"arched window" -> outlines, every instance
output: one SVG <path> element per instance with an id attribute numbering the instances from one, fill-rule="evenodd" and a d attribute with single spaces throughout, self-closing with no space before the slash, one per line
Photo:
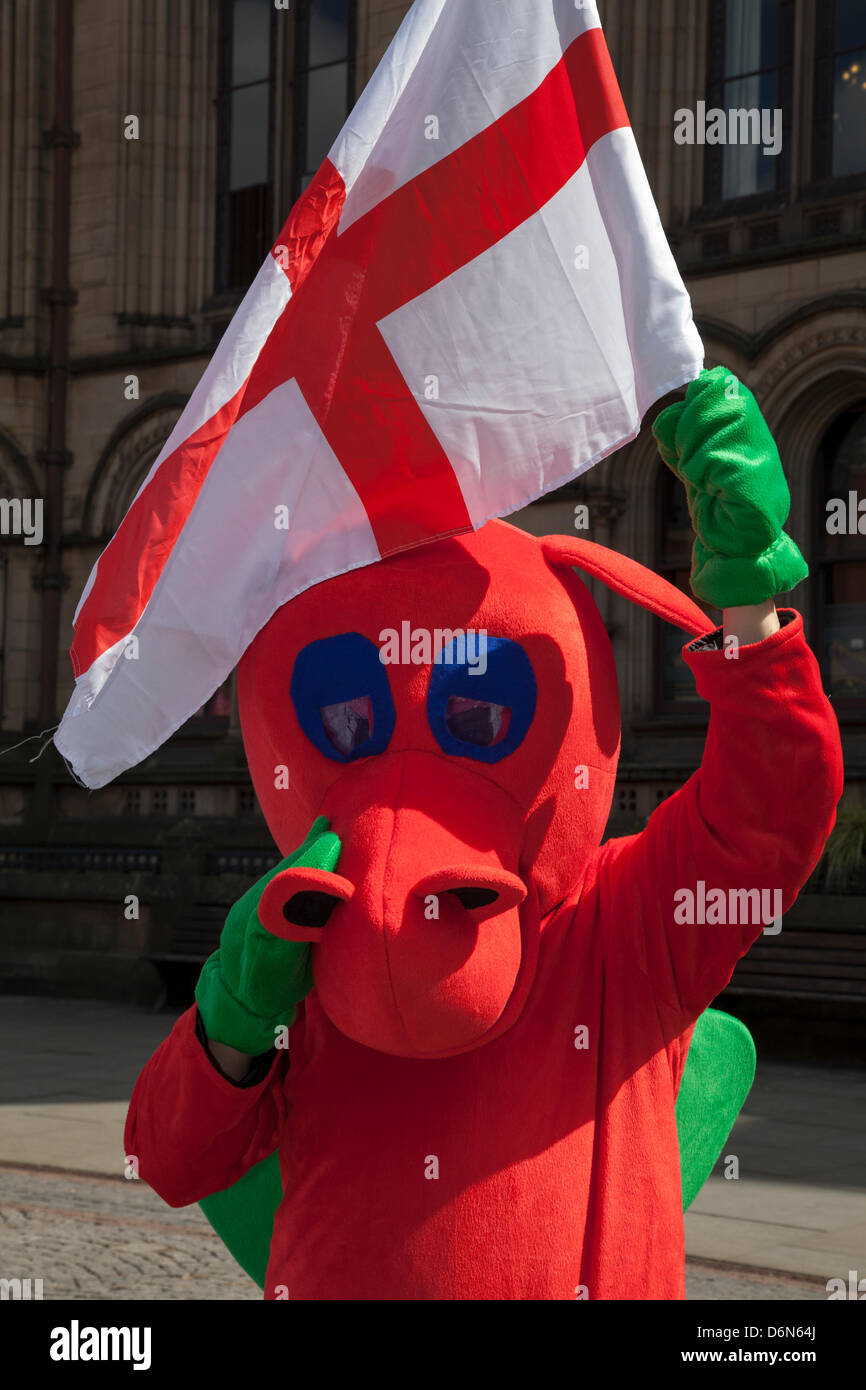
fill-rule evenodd
<path id="1" fill-rule="evenodd" d="M 123 418 L 107 442 L 93 471 L 85 501 L 82 528 L 86 537 L 106 545 L 117 529 L 171 433 L 187 399 L 181 392 L 168 392 L 147 400 Z"/>
<path id="2" fill-rule="evenodd" d="M 296 198 L 313 178 L 344 123 L 354 100 L 355 5 L 352 0 L 302 0 L 297 10 L 295 46 L 294 167 L 293 193 Z"/>
<path id="3" fill-rule="evenodd" d="M 32 542 L 42 533 L 44 501 L 23 454 L 4 430 L 0 429 L 0 728 L 10 727 L 18 729 L 31 712 L 24 704 L 26 638 L 15 640 L 13 617 L 19 613 L 22 619 L 27 610 L 23 598 L 24 590 L 32 587 L 33 575 L 32 566 L 40 547 Z M 12 592 L 20 602 L 13 605 Z M 19 693 L 13 693 L 13 682 Z"/>
<path id="4" fill-rule="evenodd" d="M 271 243 L 273 180 L 273 138 L 276 10 L 271 0 L 221 0 L 218 117 L 218 169 L 216 272 L 216 292 L 245 290 L 256 275 Z"/>
<path id="5" fill-rule="evenodd" d="M 816 474 L 816 507 L 817 532 L 815 548 L 816 647 L 821 663 L 825 687 L 840 714 L 866 715 L 866 400 L 840 417 L 829 431 L 821 447 Z"/>
<path id="6" fill-rule="evenodd" d="M 354 73 L 356 0 L 292 0 L 290 8 L 277 10 L 272 0 L 221 0 L 218 114 L 218 173 L 216 293 L 245 291 L 257 273 L 289 207 L 275 207 L 275 122 L 290 124 L 291 169 L 284 171 L 291 200 L 297 198 L 313 177 L 346 120 L 354 99 Z M 285 101 L 277 91 L 277 71 L 283 71 L 283 62 L 292 76 L 291 97 Z"/>
<path id="7" fill-rule="evenodd" d="M 820 0 L 816 12 L 816 51 L 813 135 L 813 179 L 817 180 L 845 178 L 866 172 L 866 142 L 863 135 L 863 123 L 866 116 L 866 6 L 862 0 Z"/>
<path id="8" fill-rule="evenodd" d="M 724 139 L 718 141 L 715 127 L 707 129 L 705 201 L 713 203 L 776 192 L 789 184 L 788 152 L 793 62 L 793 0 L 712 0 L 709 29 L 709 77 L 706 102 L 708 121 L 711 110 L 725 112 Z M 761 125 L 763 112 L 782 113 L 781 147 L 774 153 L 763 153 L 768 146 Z M 733 132 L 728 125 L 735 120 L 738 124 Z"/>
<path id="9" fill-rule="evenodd" d="M 690 577 L 694 536 L 684 486 L 669 468 L 664 467 L 660 473 L 657 496 L 658 510 L 657 528 L 658 546 L 656 569 L 663 577 L 694 599 L 690 586 Z M 686 707 L 701 708 L 704 702 L 696 694 L 694 678 L 682 656 L 682 649 L 688 639 L 682 631 L 668 623 L 658 622 L 656 704 L 661 711 L 673 713 Z M 721 614 L 696 600 L 716 626 L 721 622 Z"/>

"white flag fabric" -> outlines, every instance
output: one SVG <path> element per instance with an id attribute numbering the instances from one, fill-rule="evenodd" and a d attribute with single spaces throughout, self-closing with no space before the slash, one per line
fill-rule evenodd
<path id="1" fill-rule="evenodd" d="M 328 577 L 515 511 L 584 471 L 635 436 L 651 403 L 699 374 L 704 352 L 633 138 L 594 5 L 560 0 L 416 0 L 316 178 L 297 204 L 129 511 L 92 572 L 76 613 L 72 657 L 77 684 L 54 741 L 87 786 L 101 787 L 151 753 L 210 697 L 278 607 Z"/>

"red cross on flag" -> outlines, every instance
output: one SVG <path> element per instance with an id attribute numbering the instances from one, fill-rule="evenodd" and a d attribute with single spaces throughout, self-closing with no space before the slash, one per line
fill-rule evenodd
<path id="1" fill-rule="evenodd" d="M 211 696 L 270 617 L 287 600 L 317 582 L 435 538 L 464 532 L 517 509 L 571 479 L 636 436 L 645 410 L 660 396 L 698 375 L 704 351 L 641 164 L 593 3 L 572 0 L 417 0 L 315 179 L 296 205 L 169 439 L 88 581 L 76 614 L 72 658 L 77 684 L 54 741 L 87 785 L 98 788 L 148 755 Z"/>

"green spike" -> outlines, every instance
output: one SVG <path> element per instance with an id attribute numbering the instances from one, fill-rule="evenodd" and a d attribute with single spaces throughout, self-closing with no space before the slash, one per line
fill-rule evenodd
<path id="1" fill-rule="evenodd" d="M 708 1009 L 697 1019 L 676 1104 L 676 1117 L 679 1140 L 683 1211 L 689 1207 L 710 1174 L 754 1081 L 756 1057 L 754 1044 L 748 1029 L 738 1020 L 718 1010 Z"/>
<path id="2" fill-rule="evenodd" d="M 283 1195 L 278 1153 L 274 1152 L 250 1169 L 233 1185 L 202 1200 L 199 1205 L 210 1223 L 239 1264 L 260 1287 L 264 1288 L 275 1214 Z"/>

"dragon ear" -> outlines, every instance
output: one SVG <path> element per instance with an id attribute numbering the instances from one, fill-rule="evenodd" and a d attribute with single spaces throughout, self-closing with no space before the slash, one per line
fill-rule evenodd
<path id="1" fill-rule="evenodd" d="M 542 551 L 553 569 L 576 568 L 602 581 L 611 589 L 694 636 L 703 635 L 713 630 L 713 624 L 695 602 L 660 576 L 633 560 L 595 543 L 575 537 L 552 536 L 541 539 Z"/>

